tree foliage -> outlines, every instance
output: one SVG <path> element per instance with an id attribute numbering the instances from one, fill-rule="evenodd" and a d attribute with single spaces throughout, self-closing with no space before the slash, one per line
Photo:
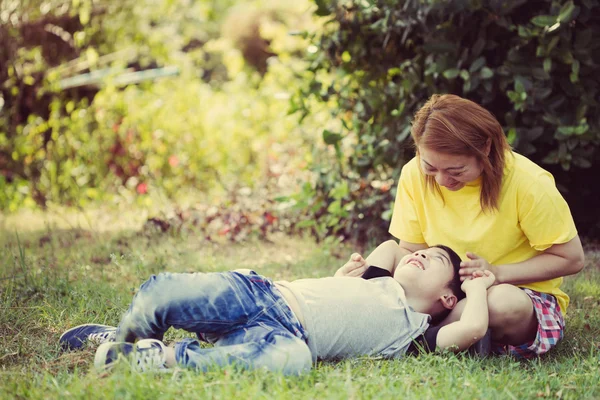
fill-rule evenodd
<path id="1" fill-rule="evenodd" d="M 335 233 L 362 240 L 386 233 L 395 192 L 394 187 L 402 167 L 414 154 L 410 138 L 410 122 L 417 109 L 434 93 L 454 93 L 478 102 L 497 116 L 515 149 L 554 173 L 559 187 L 567 196 L 579 226 L 588 233 L 600 227 L 600 213 L 597 206 L 598 185 L 591 185 L 600 166 L 600 73 L 600 4 L 597 0 L 569 1 L 560 0 L 514 1 L 488 0 L 476 1 L 401 0 L 348 1 L 315 0 L 317 15 L 327 19 L 324 31 L 310 34 L 315 48 L 305 87 L 295 101 L 295 111 L 305 115 L 312 112 L 305 99 L 314 98 L 328 105 L 334 118 L 342 122 L 338 130 L 323 130 L 323 140 L 333 149 L 329 157 L 315 162 L 312 167 L 320 177 L 296 196 L 296 201 L 308 207 L 315 220 L 310 223 L 320 236 Z"/>
<path id="2" fill-rule="evenodd" d="M 301 61 L 294 57 L 305 46 L 301 38 L 288 36 L 289 29 L 307 26 L 304 19 L 310 20 L 306 2 L 281 7 L 269 0 L 250 0 L 241 4 L 233 0 L 209 1 L 171 0 L 121 1 L 95 0 L 4 0 L 0 12 L 0 126 L 0 210 L 13 210 L 24 205 L 44 205 L 49 202 L 83 206 L 91 200 L 106 200 L 114 196 L 140 197 L 154 190 L 173 198 L 189 187 L 206 192 L 213 189 L 253 185 L 285 152 L 295 152 L 308 135 L 305 127 L 295 125 L 293 116 L 287 116 L 289 96 L 294 90 Z M 178 75 L 130 84 L 147 72 L 178 70 Z M 272 148 L 279 142 L 283 143 L 277 151 Z"/>

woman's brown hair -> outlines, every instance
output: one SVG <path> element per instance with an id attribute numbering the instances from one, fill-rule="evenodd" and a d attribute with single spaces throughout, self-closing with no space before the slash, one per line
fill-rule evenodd
<path id="1" fill-rule="evenodd" d="M 498 203 L 504 171 L 506 153 L 510 148 L 502 128 L 496 118 L 488 110 L 473 102 L 455 95 L 433 95 L 415 115 L 413 122 L 411 133 L 417 148 L 421 146 L 438 152 L 455 155 L 472 156 L 476 157 L 483 167 L 480 199 L 480 203 L 483 211 L 492 211 L 498 208 Z M 427 186 L 442 194 L 434 176 L 426 176 Z M 489 154 L 485 154 L 489 148 Z"/>

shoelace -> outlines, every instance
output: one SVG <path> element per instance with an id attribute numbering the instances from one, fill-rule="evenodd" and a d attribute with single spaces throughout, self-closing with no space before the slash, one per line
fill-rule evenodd
<path id="1" fill-rule="evenodd" d="M 162 349 L 155 347 L 146 348 L 138 349 L 136 354 L 137 362 L 137 369 L 142 372 L 153 370 L 157 370 L 164 369 L 164 362 L 165 362 Z"/>
<path id="2" fill-rule="evenodd" d="M 94 333 L 89 335 L 88 338 L 89 341 L 94 342 L 98 344 L 103 344 L 104 342 L 112 340 L 114 338 L 115 332 L 113 331 L 104 331 L 106 332 L 98 333 Z"/>

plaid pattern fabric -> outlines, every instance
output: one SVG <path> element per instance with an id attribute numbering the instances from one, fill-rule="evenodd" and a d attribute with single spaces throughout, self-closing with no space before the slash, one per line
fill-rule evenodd
<path id="1" fill-rule="evenodd" d="M 538 329 L 536 337 L 533 341 L 518 346 L 497 344 L 494 345 L 494 352 L 501 354 L 510 354 L 517 358 L 523 358 L 527 359 L 539 356 L 547 352 L 552 348 L 563 338 L 565 323 L 558 303 L 555 297 L 549 294 L 539 292 L 525 288 L 521 288 L 531 297 L 538 321 Z"/>

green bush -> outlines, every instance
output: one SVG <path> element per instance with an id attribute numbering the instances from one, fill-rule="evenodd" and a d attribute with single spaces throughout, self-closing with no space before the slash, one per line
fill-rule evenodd
<path id="1" fill-rule="evenodd" d="M 600 4 L 597 0 L 571 1 L 469 1 L 408 0 L 338 1 L 316 0 L 316 15 L 326 18 L 325 31 L 308 33 L 315 47 L 305 86 L 295 100 L 295 111 L 307 116 L 312 110 L 305 99 L 311 98 L 328 105 L 334 118 L 340 121 L 340 128 L 323 130 L 323 139 L 332 149 L 328 157 L 315 161 L 311 168 L 321 177 L 294 198 L 317 220 L 312 224 L 319 236 L 337 234 L 362 240 L 386 234 L 398 176 L 402 167 L 414 154 L 410 138 L 410 122 L 417 109 L 434 93 L 454 93 L 478 102 L 495 114 L 503 126 L 513 147 L 554 173 L 559 187 L 567 195 L 580 230 L 590 234 L 600 234 L 600 212 L 596 206 L 600 190 L 595 184 L 600 163 L 600 106 L 598 102 L 600 83 Z"/>
<path id="2" fill-rule="evenodd" d="M 305 1 L 283 6 L 270 0 L 204 2 L 150 1 L 89 1 L 57 2 L 53 0 L 26 2 L 8 0 L 0 16 L 0 112 L 0 210 L 12 211 L 22 206 L 44 206 L 49 202 L 80 206 L 94 200 L 137 201 L 146 205 L 155 192 L 176 199 L 188 188 L 205 192 L 255 185 L 277 163 L 292 169 L 295 163 L 285 158 L 293 157 L 300 162 L 304 162 L 298 151 L 313 135 L 308 118 L 303 126 L 297 126 L 296 117 L 288 115 L 289 98 L 297 89 L 304 62 L 295 56 L 304 52 L 306 40 L 289 34 L 289 29 L 311 27 L 312 17 Z M 133 85 L 118 83 L 123 74 L 164 66 L 177 68 L 179 75 Z M 101 73 L 107 75 L 101 81 L 65 88 L 66 79 L 85 79 L 85 73 Z M 277 58 L 264 57 L 267 48 Z"/>
<path id="3" fill-rule="evenodd" d="M 93 107 L 94 96 L 103 89 L 97 83 L 73 88 L 60 88 L 61 80 L 89 72 L 95 73 L 109 68 L 113 75 L 153 65 L 165 65 L 178 57 L 183 46 L 193 40 L 206 40 L 220 29 L 209 13 L 222 14 L 231 2 L 222 2 L 211 10 L 198 4 L 182 10 L 176 3 L 159 0 L 142 3 L 127 0 L 120 2 L 87 0 L 68 2 L 50 0 L 38 1 L 8 1 L 3 1 L 0 28 L 0 113 L 0 209 L 12 211 L 21 206 L 45 205 L 49 201 L 78 204 L 92 198 L 98 198 L 105 188 L 104 181 L 111 179 L 107 166 L 102 164 L 105 154 L 119 144 L 117 133 L 97 135 L 95 131 L 99 126 Z M 168 22 L 162 17 L 167 14 L 171 17 Z"/>

